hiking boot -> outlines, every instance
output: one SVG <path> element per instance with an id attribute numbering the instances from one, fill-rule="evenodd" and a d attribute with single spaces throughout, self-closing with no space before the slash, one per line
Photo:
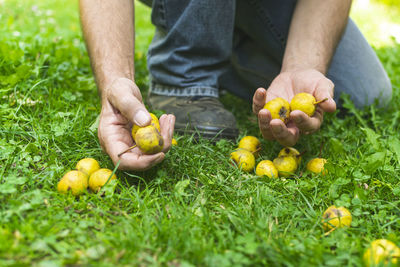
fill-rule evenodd
<path id="1" fill-rule="evenodd" d="M 204 96 L 182 97 L 149 94 L 148 102 L 152 110 L 162 110 L 169 114 L 174 114 L 176 118 L 175 127 L 175 132 L 182 134 L 198 134 L 202 137 L 210 139 L 215 138 L 219 139 L 223 138 L 232 139 L 236 139 L 238 135 L 238 130 L 236 126 L 236 121 L 232 113 L 226 110 L 217 98 Z"/>

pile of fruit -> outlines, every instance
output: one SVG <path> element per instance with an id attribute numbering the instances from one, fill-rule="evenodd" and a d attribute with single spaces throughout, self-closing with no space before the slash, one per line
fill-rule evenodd
<path id="1" fill-rule="evenodd" d="M 302 154 L 296 149 L 292 147 L 285 147 L 280 151 L 278 155 L 273 161 L 269 160 L 263 160 L 258 163 L 255 169 L 256 176 L 266 176 L 270 178 L 287 177 L 294 175 L 300 164 Z M 253 171 L 256 163 L 256 159 L 259 155 L 261 148 L 261 144 L 257 137 L 251 136 L 245 136 L 240 141 L 237 149 L 231 153 L 231 158 L 237 167 L 247 172 Z M 327 171 L 324 167 L 327 159 L 321 158 L 312 158 L 307 164 L 306 169 L 313 173 L 325 175 Z"/>
<path id="2" fill-rule="evenodd" d="M 75 196 L 81 195 L 86 191 L 88 187 L 94 192 L 98 192 L 103 186 L 111 180 L 117 179 L 116 175 L 111 170 L 104 168 L 100 168 L 99 163 L 95 159 L 91 158 L 84 158 L 78 162 L 76 166 L 76 170 L 72 170 L 66 173 L 57 184 L 57 190 L 61 193 L 68 193 L 69 191 Z"/>

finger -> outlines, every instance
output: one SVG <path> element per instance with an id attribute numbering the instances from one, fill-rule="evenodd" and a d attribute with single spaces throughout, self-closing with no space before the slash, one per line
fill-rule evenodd
<path id="1" fill-rule="evenodd" d="M 150 124 L 151 118 L 149 113 L 141 101 L 142 99 L 140 91 L 138 87 L 130 80 L 125 78 L 116 80 L 112 85 L 110 95 L 109 94 L 111 104 L 123 114 L 128 120 L 137 125 L 142 127 Z"/>
<path id="2" fill-rule="evenodd" d="M 258 114 L 260 110 L 264 107 L 265 103 L 266 95 L 266 90 L 263 88 L 258 88 L 255 93 L 253 97 L 253 104 L 252 106 L 254 114 Z"/>
<path id="3" fill-rule="evenodd" d="M 271 131 L 274 137 L 281 145 L 286 146 L 293 146 L 297 143 L 299 136 L 299 130 L 293 123 L 289 122 L 287 126 L 280 120 L 278 119 L 273 119 L 270 123 Z"/>
<path id="4" fill-rule="evenodd" d="M 336 103 L 333 99 L 334 93 L 334 83 L 330 80 L 328 78 L 324 78 L 324 79 L 319 80 L 315 90 L 314 95 L 317 101 L 319 101 L 324 100 L 325 98 L 329 99 L 319 104 L 317 105 L 322 108 L 323 111 L 328 112 L 334 112 L 336 109 Z"/>
<path id="5" fill-rule="evenodd" d="M 315 114 L 311 117 L 299 110 L 292 111 L 290 114 L 290 118 L 295 124 L 299 129 L 301 133 L 312 133 L 318 130 L 319 130 L 323 120 L 323 113 L 322 109 L 317 107 Z"/>
<path id="6" fill-rule="evenodd" d="M 274 138 L 271 132 L 270 126 L 271 116 L 270 112 L 268 110 L 264 109 L 263 109 L 259 111 L 258 116 L 258 121 L 260 130 L 264 139 L 270 140 L 274 140 Z"/>
<path id="7" fill-rule="evenodd" d="M 163 138 L 164 141 L 163 152 L 167 152 L 170 149 L 172 141 L 174 129 L 175 120 L 175 116 L 171 114 L 169 115 L 163 114 L 160 118 L 160 122 L 161 134 Z"/>
<path id="8" fill-rule="evenodd" d="M 156 154 L 150 155 L 146 155 L 140 152 L 138 148 L 127 152 L 118 157 L 118 154 L 130 147 L 124 142 L 110 139 L 111 140 L 105 140 L 104 144 L 106 152 L 107 152 L 115 165 L 116 165 L 119 160 L 121 160 L 119 167 L 120 170 L 134 170 L 139 171 L 148 169 L 157 164 L 161 162 L 164 158 L 165 154 L 161 152 Z"/>

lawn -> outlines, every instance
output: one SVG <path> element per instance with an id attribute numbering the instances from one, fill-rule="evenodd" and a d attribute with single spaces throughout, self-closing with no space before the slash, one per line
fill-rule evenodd
<path id="1" fill-rule="evenodd" d="M 0 0 L 0 266 L 113 266 L 117 265 L 128 266 L 259 266 L 362 266 L 362 254 L 372 240 L 385 237 L 400 246 L 400 126 L 400 11 L 395 0 L 373 2 L 368 7 L 360 0 L 355 3 L 352 15 L 376 50 L 393 82 L 393 101 L 383 109 L 373 105 L 363 110 L 357 110 L 348 99 L 344 99 L 343 116 L 327 115 L 319 133 L 302 138 L 295 148 L 305 152 L 297 176 L 287 179 L 267 179 L 243 172 L 231 166 L 228 155 L 238 144 L 224 139 L 215 143 L 204 139 L 196 141 L 190 136 L 175 136 L 180 144 L 172 149 L 161 164 L 146 172 L 116 172 L 118 179 L 115 189 L 110 185 L 103 196 L 88 192 L 78 198 L 57 193 L 56 186 L 63 174 L 74 168 L 79 158 L 90 157 L 97 159 L 103 167 L 115 168 L 108 156 L 101 151 L 96 132 L 96 119 L 100 110 L 100 104 L 80 30 L 76 1 L 34 1 Z M 153 29 L 149 22 L 150 10 L 142 5 L 137 5 L 137 28 L 136 73 L 139 86 L 145 90 L 148 82 L 145 57 L 146 48 L 152 37 Z M 226 94 L 222 101 L 237 117 L 242 135 L 260 135 L 250 104 Z M 325 235 L 321 223 L 323 211 L 333 204 L 348 208 L 354 217 L 351 226 Z M 308 160 L 320 154 L 328 160 L 326 176 L 311 175 L 303 171 Z M 282 147 L 278 143 L 264 141 L 260 159 L 273 159 Z"/>

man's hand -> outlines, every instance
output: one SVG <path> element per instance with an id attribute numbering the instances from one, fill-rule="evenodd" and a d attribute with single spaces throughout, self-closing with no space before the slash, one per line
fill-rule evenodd
<path id="1" fill-rule="evenodd" d="M 333 83 L 321 73 L 315 70 L 310 69 L 306 70 L 289 72 L 283 72 L 275 78 L 268 89 L 258 88 L 253 97 L 253 112 L 258 116 L 259 126 L 264 138 L 270 140 L 276 140 L 284 146 L 291 146 L 295 145 L 299 138 L 299 134 L 309 134 L 318 130 L 322 124 L 323 118 L 323 112 L 333 112 L 336 108 L 336 104 L 333 99 L 334 87 Z M 265 103 L 277 97 L 281 97 L 286 99 L 290 103 L 291 99 L 297 94 L 302 92 L 310 93 L 315 97 L 317 101 L 328 98 L 325 102 L 318 104 L 314 115 L 310 117 L 302 111 L 297 110 L 290 113 L 290 120 L 286 126 L 280 119 L 271 119 L 271 115 L 269 111 L 263 108 Z"/>
<path id="2" fill-rule="evenodd" d="M 142 126 L 150 125 L 151 117 L 142 102 L 142 97 L 138 88 L 132 80 L 125 78 L 118 78 L 112 82 L 110 86 L 105 88 L 102 93 L 102 107 L 98 132 L 100 143 L 103 149 L 111 158 L 115 165 L 121 159 L 119 169 L 130 170 L 144 170 L 149 168 L 162 161 L 170 147 L 174 129 L 175 117 L 172 115 L 161 115 L 160 122 L 161 134 L 164 140 L 164 147 L 162 152 L 152 155 L 146 155 L 141 152 L 139 148 L 135 148 L 118 157 L 118 154 L 133 145 L 133 140 L 131 134 L 132 123 Z"/>

